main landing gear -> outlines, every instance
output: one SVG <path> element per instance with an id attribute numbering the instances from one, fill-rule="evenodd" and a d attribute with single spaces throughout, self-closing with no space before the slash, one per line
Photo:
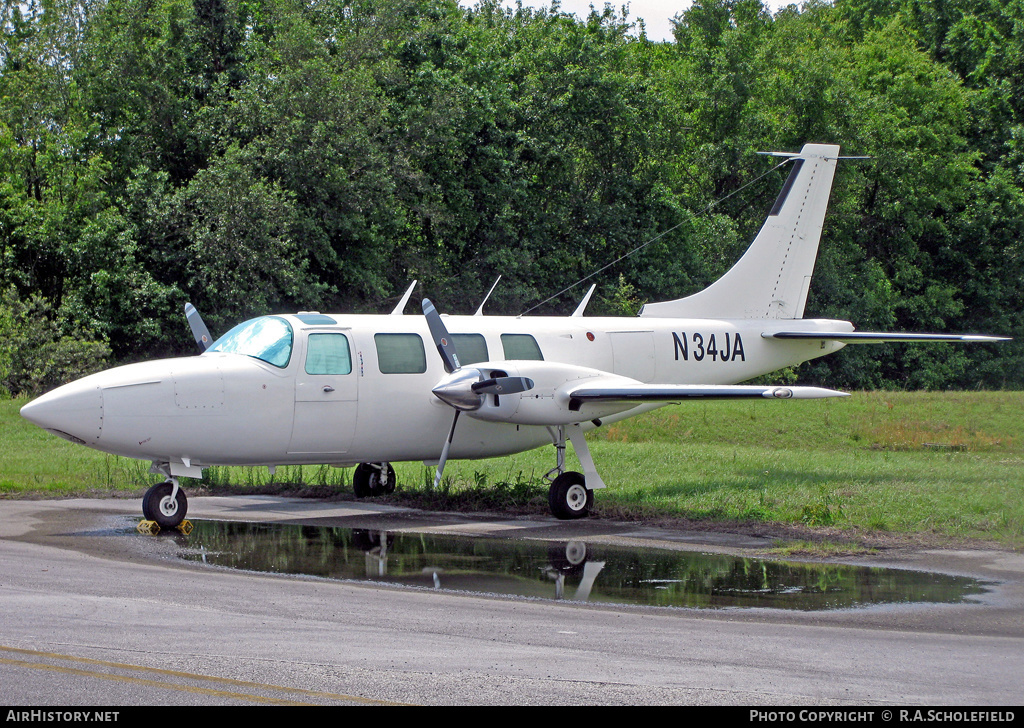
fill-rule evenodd
<path id="1" fill-rule="evenodd" d="M 353 475 L 353 489 L 357 498 L 384 495 L 394 492 L 396 485 L 396 477 L 394 468 L 387 462 L 379 463 L 362 463 L 355 468 Z"/>
<path id="2" fill-rule="evenodd" d="M 562 520 L 572 520 L 588 516 L 594 502 L 594 491 L 587 488 L 585 476 L 578 472 L 568 471 L 560 474 L 554 478 L 549 489 L 549 507 L 552 514 Z"/>
<path id="3" fill-rule="evenodd" d="M 581 427 L 577 424 L 548 427 L 557 452 L 557 465 L 544 476 L 551 482 L 548 495 L 549 509 L 556 518 L 563 520 L 573 520 L 587 517 L 594 505 L 594 491 L 606 487 L 595 467 Z M 361 463 L 355 469 L 353 475 L 353 490 L 357 498 L 385 495 L 395 492 L 396 478 L 394 469 L 389 462 Z M 583 473 L 566 470 L 565 452 L 567 439 L 571 442 L 576 455 L 583 469 Z"/>
<path id="4" fill-rule="evenodd" d="M 551 481 L 548 498 L 550 513 L 560 520 L 573 520 L 587 517 L 594 504 L 594 490 L 606 487 L 596 470 L 581 428 L 577 425 L 568 425 L 549 428 L 557 454 L 557 466 L 547 473 L 546 478 Z M 567 435 L 585 473 L 565 470 L 565 452 Z"/>

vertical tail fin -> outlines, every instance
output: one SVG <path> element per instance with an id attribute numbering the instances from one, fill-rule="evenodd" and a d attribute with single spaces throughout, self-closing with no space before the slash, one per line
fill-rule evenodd
<path id="1" fill-rule="evenodd" d="M 764 225 L 744 255 L 726 274 L 703 291 L 682 299 L 645 305 L 639 315 L 649 317 L 792 319 L 802 318 L 839 153 L 839 145 L 806 144 L 800 153 L 792 156 L 793 168 Z"/>

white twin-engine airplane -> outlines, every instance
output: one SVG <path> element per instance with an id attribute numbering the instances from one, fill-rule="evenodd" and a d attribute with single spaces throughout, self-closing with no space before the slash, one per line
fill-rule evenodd
<path id="1" fill-rule="evenodd" d="M 143 496 L 143 515 L 166 529 L 180 525 L 188 508 L 178 477 L 199 477 L 207 466 L 311 464 L 354 466 L 353 485 L 357 497 L 393 492 L 396 478 L 390 462 L 417 461 L 437 465 L 435 485 L 440 481 L 446 460 L 490 458 L 554 444 L 558 460 L 550 473 L 550 511 L 562 520 L 587 516 L 593 504 L 593 491 L 604 487 L 583 436 L 587 430 L 670 403 L 708 399 L 761 398 L 773 400 L 846 396 L 841 392 L 813 387 L 736 385 L 742 381 L 837 351 L 846 344 L 894 341 L 999 341 L 997 337 L 926 334 L 857 333 L 849 322 L 802 318 L 839 151 L 836 145 L 807 144 L 799 153 L 779 154 L 792 161 L 792 171 L 754 242 L 733 268 L 707 289 L 682 299 L 645 305 L 638 317 L 582 317 L 590 292 L 571 317 L 442 316 L 424 298 L 423 317 L 401 315 L 413 286 L 391 315 L 327 315 L 313 312 L 258 317 L 237 326 L 213 343 L 195 308 L 185 308 L 202 355 L 121 366 L 68 383 L 22 407 L 22 416 L 58 436 L 112 454 L 153 461 L 152 471 L 167 476 Z M 569 439 L 585 473 L 565 470 L 565 440 Z"/>

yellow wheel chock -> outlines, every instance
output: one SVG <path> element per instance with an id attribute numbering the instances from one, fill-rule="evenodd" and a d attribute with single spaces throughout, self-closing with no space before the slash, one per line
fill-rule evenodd
<path id="1" fill-rule="evenodd" d="M 162 529 L 157 522 L 149 520 L 142 520 L 137 524 L 136 529 L 139 533 L 146 535 L 158 535 Z M 175 528 L 184 535 L 189 535 L 193 529 L 193 525 L 190 521 L 185 519 Z"/>
<path id="2" fill-rule="evenodd" d="M 155 521 L 147 520 L 142 520 L 137 524 L 136 529 L 139 533 L 146 535 L 157 535 L 160 531 L 160 526 Z"/>

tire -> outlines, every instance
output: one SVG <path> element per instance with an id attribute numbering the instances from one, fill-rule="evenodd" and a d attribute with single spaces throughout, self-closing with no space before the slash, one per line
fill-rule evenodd
<path id="1" fill-rule="evenodd" d="M 397 484 L 395 471 L 389 462 L 387 465 L 387 484 L 382 488 L 383 494 L 390 494 L 395 491 Z"/>
<path id="2" fill-rule="evenodd" d="M 587 517 L 594 503 L 593 491 L 585 487 L 585 478 L 581 473 L 569 471 L 559 475 L 552 483 L 549 490 L 549 505 L 552 515 L 561 520 L 573 520 Z"/>
<path id="3" fill-rule="evenodd" d="M 588 558 L 587 546 L 584 542 L 570 541 L 566 543 L 551 544 L 548 549 L 548 559 L 552 569 L 565 575 L 578 576 L 582 573 Z"/>
<path id="4" fill-rule="evenodd" d="M 154 511 L 150 504 L 154 490 L 158 486 L 154 485 L 149 488 L 144 495 L 142 501 L 143 518 L 148 521 L 155 521 L 154 515 Z"/>
<path id="5" fill-rule="evenodd" d="M 150 487 L 143 498 L 143 514 L 146 520 L 154 521 L 163 529 L 174 529 L 184 521 L 187 510 L 187 498 L 183 490 L 179 488 L 175 498 L 171 499 L 173 484 L 168 481 Z"/>
<path id="6" fill-rule="evenodd" d="M 381 472 L 380 464 L 362 463 L 356 467 L 353 476 L 353 491 L 357 498 L 385 495 L 394 492 L 396 485 L 395 471 L 391 464 L 387 462 L 387 485 L 382 485 L 380 476 Z"/>

